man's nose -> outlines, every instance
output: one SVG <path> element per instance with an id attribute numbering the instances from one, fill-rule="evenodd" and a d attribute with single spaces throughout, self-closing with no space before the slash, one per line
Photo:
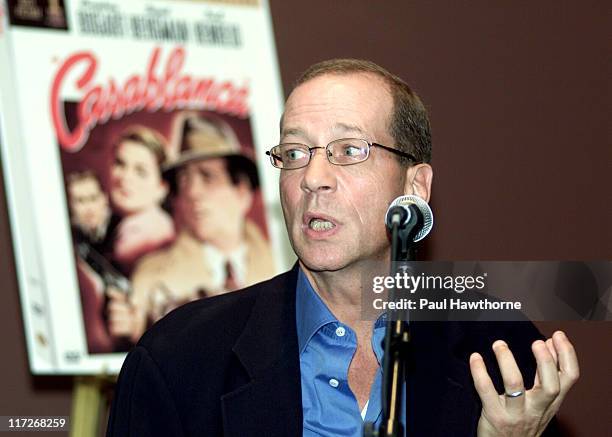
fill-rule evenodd
<path id="1" fill-rule="evenodd" d="M 197 199 L 201 197 L 204 193 L 204 185 L 200 177 L 191 175 L 186 178 L 185 184 L 182 190 L 183 194 L 189 199 Z"/>
<path id="2" fill-rule="evenodd" d="M 304 175 L 300 186 L 306 191 L 318 193 L 325 192 L 331 192 L 335 191 L 337 186 L 336 173 L 336 166 L 330 163 L 327 157 L 327 150 L 323 148 L 314 151 L 309 163 L 305 169 Z"/>

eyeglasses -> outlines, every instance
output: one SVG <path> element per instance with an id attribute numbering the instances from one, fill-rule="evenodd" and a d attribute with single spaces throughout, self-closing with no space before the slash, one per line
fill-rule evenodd
<path id="1" fill-rule="evenodd" d="M 316 149 L 325 149 L 327 158 L 330 163 L 336 165 L 350 165 L 359 163 L 368 159 L 371 147 L 378 147 L 395 154 L 406 158 L 416 163 L 417 159 L 411 154 L 389 147 L 362 139 L 350 138 L 345 138 L 332 141 L 325 147 L 320 146 L 310 147 L 306 145 L 298 143 L 283 143 L 273 147 L 265 153 L 268 155 L 273 166 L 280 169 L 296 169 L 306 167 L 309 163 Z"/>

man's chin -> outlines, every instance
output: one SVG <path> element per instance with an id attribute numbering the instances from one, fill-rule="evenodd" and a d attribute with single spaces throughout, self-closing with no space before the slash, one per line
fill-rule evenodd
<path id="1" fill-rule="evenodd" d="M 344 269 L 349 266 L 349 260 L 347 260 L 345 256 L 326 253 L 322 253 L 320 254 L 308 254 L 298 255 L 299 260 L 302 267 L 312 272 L 336 272 Z"/>

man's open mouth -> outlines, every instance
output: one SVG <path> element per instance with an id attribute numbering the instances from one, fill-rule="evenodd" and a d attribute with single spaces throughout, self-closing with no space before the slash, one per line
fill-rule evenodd
<path id="1" fill-rule="evenodd" d="M 315 231 L 326 231 L 331 229 L 337 226 L 333 223 L 329 221 L 319 218 L 312 218 L 309 222 L 308 224 L 309 228 Z"/>

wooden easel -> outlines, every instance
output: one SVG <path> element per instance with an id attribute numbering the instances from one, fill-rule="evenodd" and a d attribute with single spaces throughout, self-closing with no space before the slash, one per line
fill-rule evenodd
<path id="1" fill-rule="evenodd" d="M 117 377 L 105 374 L 100 375 L 76 376 L 74 382 L 74 386 L 72 400 L 71 419 L 69 437 L 99 437 L 101 419 L 105 420 L 106 416 L 107 394 L 111 386 L 115 384 Z"/>

